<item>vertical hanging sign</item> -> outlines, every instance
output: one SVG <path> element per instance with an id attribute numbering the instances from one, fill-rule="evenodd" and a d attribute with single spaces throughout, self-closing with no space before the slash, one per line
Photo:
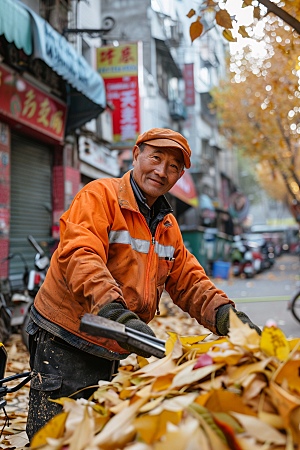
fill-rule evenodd
<path id="1" fill-rule="evenodd" d="M 194 78 L 194 65 L 195 64 L 191 63 L 189 64 L 185 64 L 184 67 L 184 71 L 185 91 L 185 104 L 186 106 L 190 106 L 195 105 L 195 99 Z"/>
<path id="2" fill-rule="evenodd" d="M 117 47 L 109 46 L 102 47 L 97 49 L 97 70 L 104 80 L 106 88 L 107 101 L 113 104 L 115 108 L 113 112 L 113 124 L 114 144 L 121 148 L 133 146 L 140 132 L 140 108 L 138 74 L 138 43 L 121 44 Z"/>

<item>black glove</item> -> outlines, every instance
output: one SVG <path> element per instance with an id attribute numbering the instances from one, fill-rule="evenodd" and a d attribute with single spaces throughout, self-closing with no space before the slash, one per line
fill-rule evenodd
<path id="1" fill-rule="evenodd" d="M 125 325 L 125 326 L 155 337 L 155 335 L 151 328 L 146 324 L 133 312 L 127 309 L 120 303 L 116 302 L 112 302 L 102 307 L 98 313 L 99 316 L 112 320 Z M 126 343 L 120 342 L 117 341 L 120 346 L 131 353 L 135 353 L 148 359 L 151 355 L 144 351 L 136 348 Z"/>
<path id="2" fill-rule="evenodd" d="M 229 304 L 225 304 L 218 308 L 216 318 L 216 327 L 218 334 L 222 336 L 226 336 L 228 334 L 230 322 L 229 324 L 229 312 L 231 308 L 235 313 L 236 313 L 238 317 L 244 324 L 248 324 L 251 328 L 256 330 L 259 335 L 261 335 L 261 330 L 254 324 L 252 322 L 248 316 L 244 313 L 240 311 L 237 311 L 233 306 Z"/>

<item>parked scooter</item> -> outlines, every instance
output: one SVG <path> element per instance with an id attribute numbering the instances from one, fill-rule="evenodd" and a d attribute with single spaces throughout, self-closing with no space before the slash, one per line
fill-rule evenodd
<path id="1" fill-rule="evenodd" d="M 260 261 L 256 258 L 255 258 L 251 249 L 246 242 L 240 240 L 236 240 L 232 247 L 231 254 L 232 268 L 234 276 L 238 276 L 242 274 L 245 274 L 247 278 L 253 277 L 257 273 L 259 272 L 260 268 Z"/>
<path id="2" fill-rule="evenodd" d="M 24 257 L 21 253 L 11 253 L 0 262 L 2 263 L 13 258 L 18 257 L 21 259 L 24 265 L 24 273 L 21 275 L 15 275 L 11 276 L 6 280 L 1 282 L 0 289 L 0 293 L 1 301 L 10 312 L 10 328 L 14 331 L 21 331 L 23 341 L 26 346 L 28 343 L 28 337 L 26 331 L 25 332 L 29 318 L 29 314 L 30 308 L 34 301 L 35 296 L 44 280 L 49 264 L 49 258 L 45 254 L 43 250 L 30 234 L 27 239 L 34 248 L 36 252 L 35 259 L 35 269 L 29 271 L 27 263 Z"/>
<path id="3" fill-rule="evenodd" d="M 30 234 L 27 238 L 30 243 L 36 251 L 35 260 L 35 269 L 31 270 L 29 273 L 27 288 L 29 294 L 31 298 L 31 302 L 24 315 L 21 329 L 21 333 L 23 342 L 28 349 L 29 344 L 28 335 L 26 331 L 27 327 L 30 317 L 30 309 L 36 295 L 41 286 L 44 281 L 49 265 L 50 260 L 45 254 L 44 250 L 40 246 Z"/>

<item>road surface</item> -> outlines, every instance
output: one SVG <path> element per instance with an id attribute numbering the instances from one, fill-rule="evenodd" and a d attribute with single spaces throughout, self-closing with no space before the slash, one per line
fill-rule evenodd
<path id="1" fill-rule="evenodd" d="M 285 254 L 277 258 L 273 267 L 267 270 L 251 279 L 246 279 L 233 277 L 228 280 L 213 279 L 214 283 L 228 295 L 228 297 L 235 301 L 238 310 L 241 310 L 248 314 L 252 321 L 262 328 L 268 319 L 274 319 L 287 337 L 300 337 L 300 324 L 294 318 L 291 312 L 287 309 L 288 301 L 294 292 L 300 288 L 300 265 L 299 256 L 293 255 Z"/>

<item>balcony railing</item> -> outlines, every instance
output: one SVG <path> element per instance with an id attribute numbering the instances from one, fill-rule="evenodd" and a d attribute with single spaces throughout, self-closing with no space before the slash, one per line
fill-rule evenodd
<path id="1" fill-rule="evenodd" d="M 169 101 L 169 113 L 172 119 L 172 120 L 176 121 L 185 120 L 187 119 L 187 114 L 186 109 L 181 99 L 177 99 Z"/>

